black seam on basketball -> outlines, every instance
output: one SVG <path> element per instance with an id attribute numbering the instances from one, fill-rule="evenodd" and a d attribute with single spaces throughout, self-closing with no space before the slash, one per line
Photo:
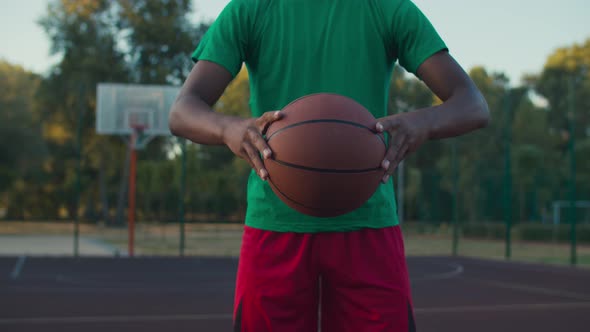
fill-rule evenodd
<path id="1" fill-rule="evenodd" d="M 325 173 L 354 173 L 352 174 L 370 172 L 379 170 L 382 167 L 376 167 L 364 169 L 337 169 L 317 168 L 300 165 L 295 164 L 275 159 L 271 160 L 275 162 L 284 166 L 310 171 L 320 172 Z"/>
<path id="2" fill-rule="evenodd" d="M 358 123 L 350 121 L 334 119 L 316 119 L 314 120 L 309 120 L 292 124 L 278 130 L 273 133 L 267 137 L 267 141 L 270 141 L 271 138 L 284 131 L 288 129 L 307 124 L 316 123 L 336 123 L 349 125 L 360 128 L 366 129 L 377 135 L 384 145 L 386 145 L 384 138 L 380 135 L 374 133 L 373 129 Z"/>
<path id="3" fill-rule="evenodd" d="M 280 189 L 274 182 L 270 181 L 269 181 L 276 190 L 287 199 L 293 203 L 308 209 L 313 210 L 320 212 L 324 210 L 321 208 L 314 207 L 308 206 L 297 201 L 293 199 L 287 195 L 282 191 Z M 347 209 L 343 209 L 341 210 L 333 210 L 336 211 L 343 211 Z"/>

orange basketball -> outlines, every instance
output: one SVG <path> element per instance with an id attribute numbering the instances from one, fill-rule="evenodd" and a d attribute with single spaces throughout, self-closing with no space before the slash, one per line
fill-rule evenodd
<path id="1" fill-rule="evenodd" d="M 282 110 L 283 118 L 271 124 L 266 133 L 266 139 L 274 155 L 263 162 L 269 173 L 269 182 L 273 191 L 285 204 L 302 213 L 319 217 L 333 217 L 350 212 L 362 206 L 377 189 L 384 174 L 384 170 L 380 166 L 386 151 L 386 145 L 383 135 L 374 131 L 376 120 L 371 113 L 353 99 L 335 94 L 320 93 L 302 97 L 292 102 Z"/>

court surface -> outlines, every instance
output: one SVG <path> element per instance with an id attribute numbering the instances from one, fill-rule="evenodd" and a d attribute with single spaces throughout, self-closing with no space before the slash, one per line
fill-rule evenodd
<path id="1" fill-rule="evenodd" d="M 101 331 L 177 331 L 231 331 L 231 315 L 237 259 L 228 258 L 105 258 L 61 258 L 14 256 L 0 257 L 0 332 L 59 331 Z M 590 329 L 590 270 L 561 267 L 482 260 L 458 257 L 409 257 L 408 261 L 412 283 L 416 320 L 419 332 L 471 332 L 552 331 L 584 332 Z"/>

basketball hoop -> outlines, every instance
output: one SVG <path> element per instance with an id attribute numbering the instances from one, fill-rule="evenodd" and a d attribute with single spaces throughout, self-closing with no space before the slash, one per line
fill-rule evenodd
<path id="1" fill-rule="evenodd" d="M 141 125 L 132 125 L 131 128 L 136 132 L 140 134 L 144 132 L 148 127 L 149 126 Z"/>
<path id="2" fill-rule="evenodd" d="M 98 83 L 97 90 L 96 130 L 98 134 L 119 135 L 127 142 L 130 150 L 128 204 L 129 204 L 128 223 L 129 230 L 128 249 L 129 255 L 133 257 L 134 241 L 136 172 L 137 150 L 142 149 L 156 136 L 171 136 L 168 124 L 169 111 L 179 92 L 179 87 L 168 86 Z"/>
<path id="3" fill-rule="evenodd" d="M 153 110 L 146 108 L 129 108 L 124 111 L 127 115 L 127 119 L 128 127 L 131 128 L 131 135 L 130 145 L 133 149 L 137 150 L 145 148 L 146 144 L 155 136 L 146 134 L 150 126 L 153 121 Z"/>

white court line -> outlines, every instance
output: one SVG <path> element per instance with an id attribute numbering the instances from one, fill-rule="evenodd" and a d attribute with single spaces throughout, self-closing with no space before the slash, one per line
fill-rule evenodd
<path id="1" fill-rule="evenodd" d="M 143 315 L 121 316 L 90 316 L 68 317 L 41 317 L 19 318 L 0 318 L 0 325 L 8 325 L 25 324 L 29 325 L 44 324 L 68 324 L 91 323 L 132 323 L 170 321 L 192 321 L 215 320 L 229 320 L 233 318 L 233 314 L 221 314 L 170 315 Z M 590 302 L 575 302 L 573 303 L 532 304 L 497 305 L 485 306 L 462 306 L 443 308 L 420 308 L 413 310 L 416 315 L 429 314 L 465 313 L 474 312 L 497 312 L 506 311 L 510 312 L 517 311 L 548 310 L 590 308 Z"/>
<path id="2" fill-rule="evenodd" d="M 562 275 L 572 275 L 577 278 L 581 277 L 580 273 L 586 273 L 586 271 L 580 270 L 569 266 L 549 265 L 545 265 L 533 262 L 492 260 L 486 260 L 482 261 L 474 257 L 460 257 L 469 265 L 478 265 L 488 269 L 492 268 L 494 269 L 515 270 L 527 272 L 550 273 L 558 273 Z"/>
<path id="3" fill-rule="evenodd" d="M 158 284 L 157 280 L 142 282 L 134 281 L 130 280 L 126 282 L 119 282 L 111 280 L 101 280 L 89 278 L 87 279 L 70 277 L 62 275 L 56 275 L 54 280 L 64 285 L 71 285 L 91 287 L 102 287 L 115 288 L 119 287 L 124 288 L 146 288 L 153 287 Z M 222 286 L 224 287 L 229 285 L 234 286 L 236 281 L 199 281 L 199 285 L 202 287 L 211 288 L 218 286 Z M 179 288 L 184 286 L 175 286 Z"/>
<path id="4" fill-rule="evenodd" d="M 17 280 L 20 275 L 25 262 L 26 256 L 24 255 L 22 255 L 18 257 L 18 258 L 14 268 L 10 276 L 12 280 Z"/>
<path id="5" fill-rule="evenodd" d="M 19 318 L 0 318 L 0 325 L 29 324 L 66 324 L 89 323 L 121 323 L 144 322 L 173 321 L 191 321 L 214 320 L 218 320 L 233 319 L 233 314 L 196 314 L 194 315 L 143 315 L 121 316 L 90 316 L 68 317 L 41 317 Z"/>
<path id="6" fill-rule="evenodd" d="M 590 302 L 575 302 L 571 303 L 559 303 L 537 304 L 519 304 L 501 305 L 479 306 L 462 306 L 443 308 L 426 308 L 414 309 L 414 314 L 427 314 L 450 313 L 488 312 L 513 311 L 549 310 L 560 309 L 567 309 L 590 308 Z"/>
<path id="7" fill-rule="evenodd" d="M 462 277 L 461 280 L 471 281 L 486 285 L 513 290 L 523 291 L 531 293 L 547 295 L 555 296 L 577 300 L 590 301 L 590 296 L 586 295 L 562 290 L 531 286 L 513 283 L 495 281 L 466 277 Z"/>
<path id="8" fill-rule="evenodd" d="M 35 294 L 41 293 L 46 294 L 83 294 L 106 293 L 124 294 L 147 293 L 177 293 L 181 292 L 185 293 L 198 294 L 220 293 L 221 292 L 233 294 L 234 290 L 233 288 L 214 289 L 215 288 L 193 289 L 189 289 L 181 287 L 172 287 L 164 288 L 159 286 L 126 288 L 122 287 L 79 287 L 74 288 L 70 287 L 53 287 L 31 286 L 9 286 L 5 288 L 0 288 L 0 294 L 9 293 L 28 294 L 32 293 Z"/>

